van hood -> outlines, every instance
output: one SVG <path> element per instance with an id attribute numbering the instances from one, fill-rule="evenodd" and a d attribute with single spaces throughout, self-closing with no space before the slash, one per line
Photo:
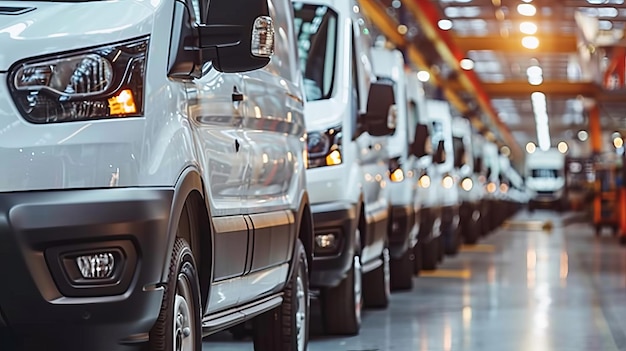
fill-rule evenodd
<path id="1" fill-rule="evenodd" d="M 349 109 L 347 105 L 334 98 L 321 100 L 310 101 L 305 104 L 305 113 L 306 127 L 308 131 L 322 131 L 339 126 L 344 122 L 344 113 L 349 113 Z"/>
<path id="2" fill-rule="evenodd" d="M 18 61 L 33 57 L 113 43 L 149 34 L 151 30 L 155 9 L 148 1 L 131 0 L 117 1 L 91 1 L 74 3 L 62 2 L 0 1 L 0 72 L 6 71 Z M 162 1 L 156 0 L 151 3 L 157 5 Z"/>

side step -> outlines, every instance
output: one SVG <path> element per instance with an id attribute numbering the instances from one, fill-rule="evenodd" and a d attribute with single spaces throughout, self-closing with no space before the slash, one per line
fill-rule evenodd
<path id="1" fill-rule="evenodd" d="M 241 323 L 263 313 L 281 305 L 283 301 L 282 292 L 281 294 L 272 296 L 235 308 L 217 313 L 203 318 L 202 329 L 203 337 L 213 334 Z"/>

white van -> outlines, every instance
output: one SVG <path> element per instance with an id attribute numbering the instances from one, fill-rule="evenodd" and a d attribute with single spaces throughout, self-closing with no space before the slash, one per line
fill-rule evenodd
<path id="1" fill-rule="evenodd" d="M 429 99 L 426 103 L 426 113 L 431 129 L 431 138 L 433 153 L 433 163 L 432 168 L 429 172 L 431 187 L 435 191 L 437 200 L 436 205 L 439 209 L 441 222 L 440 226 L 442 249 L 445 254 L 453 255 L 457 253 L 461 243 L 461 238 L 458 231 L 460 219 L 459 212 L 460 203 L 459 188 L 456 184 L 454 169 L 454 153 L 452 127 L 452 117 L 449 102 L 441 100 Z"/>
<path id="2" fill-rule="evenodd" d="M 452 128 L 454 152 L 454 159 L 455 179 L 459 189 L 458 191 L 461 203 L 459 208 L 460 222 L 460 232 L 464 243 L 471 244 L 475 244 L 481 235 L 482 202 L 485 191 L 484 187 L 480 185 L 480 168 L 475 163 L 478 154 L 473 142 L 475 140 L 473 131 L 469 120 L 463 117 L 453 117 L 452 124 Z"/>
<path id="3" fill-rule="evenodd" d="M 296 31 L 307 99 L 305 114 L 308 136 L 309 167 L 307 171 L 307 188 L 314 218 L 315 244 L 310 286 L 319 290 L 325 331 L 332 334 L 357 334 L 360 327 L 362 301 L 366 306 L 387 307 L 389 295 L 389 257 L 387 243 L 387 232 L 389 213 L 387 190 L 388 159 L 384 136 L 393 132 L 391 107 L 394 101 L 393 86 L 387 82 L 375 82 L 372 74 L 370 53 L 371 41 L 357 2 L 344 0 L 308 0 L 294 2 Z"/>
<path id="4" fill-rule="evenodd" d="M 392 50 L 381 47 L 374 47 L 372 53 L 374 72 L 379 79 L 388 79 L 393 81 L 396 100 L 397 116 L 395 132 L 388 137 L 389 163 L 389 178 L 388 191 L 391 208 L 390 226 L 388 231 L 391 260 L 390 264 L 391 284 L 392 289 L 410 289 L 414 283 L 412 279 L 419 262 L 415 262 L 416 257 L 415 253 L 420 225 L 419 219 L 422 204 L 418 192 L 418 180 L 425 168 L 426 162 L 420 160 L 426 155 L 425 144 L 427 140 L 427 126 L 419 123 L 419 111 L 418 104 L 423 108 L 424 99 L 417 87 L 410 87 L 416 91 L 410 92 L 408 78 L 413 74 L 409 71 L 405 71 L 403 54 L 398 50 Z"/>
<path id="5" fill-rule="evenodd" d="M 66 2 L 0 1 L 0 160 L 4 166 L 0 180 L 0 239 L 3 285 L 0 291 L 0 349 L 11 348 L 14 342 L 22 350 L 201 350 L 202 336 L 254 319 L 254 350 L 305 350 L 308 332 L 308 268 L 312 254 L 312 220 L 305 183 L 305 138 L 303 85 L 297 61 L 291 2 L 281 0 L 247 0 L 245 6 L 228 0 L 150 1 L 130 0 Z M 274 31 L 282 36 L 274 43 Z"/>
<path id="6" fill-rule="evenodd" d="M 557 210 L 561 210 L 566 206 L 565 185 L 565 155 L 559 152 L 556 148 L 546 150 L 536 150 L 534 153 L 526 155 L 525 166 L 526 188 L 529 196 L 528 209 L 532 210 L 538 207 L 549 207 Z"/>

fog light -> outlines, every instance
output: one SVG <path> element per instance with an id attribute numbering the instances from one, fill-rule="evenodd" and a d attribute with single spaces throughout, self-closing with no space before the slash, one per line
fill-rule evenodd
<path id="1" fill-rule="evenodd" d="M 107 252 L 103 253 L 99 253 L 75 257 L 76 263 L 83 278 L 88 279 L 104 279 L 109 278 L 114 274 L 115 260 L 113 253 Z"/>
<path id="2" fill-rule="evenodd" d="M 315 236 L 316 246 L 322 249 L 332 249 L 336 247 L 336 236 L 333 234 L 321 234 Z"/>

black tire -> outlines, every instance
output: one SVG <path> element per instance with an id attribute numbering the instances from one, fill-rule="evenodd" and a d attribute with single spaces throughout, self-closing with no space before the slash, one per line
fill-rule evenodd
<path id="1" fill-rule="evenodd" d="M 321 296 L 321 306 L 324 323 L 324 329 L 327 334 L 338 335 L 356 335 L 359 333 L 361 324 L 361 311 L 363 303 L 362 292 L 362 274 L 359 256 L 355 256 L 353 260 L 352 266 L 346 277 L 337 287 L 322 289 Z"/>
<path id="2" fill-rule="evenodd" d="M 414 257 L 412 248 L 408 248 L 400 258 L 390 260 L 390 268 L 391 290 L 408 290 L 412 289 L 413 285 L 414 265 L 413 261 Z"/>
<path id="3" fill-rule="evenodd" d="M 476 244 L 480 235 L 480 216 L 475 221 L 473 213 L 469 218 L 464 218 L 462 225 L 462 231 L 465 244 L 472 245 Z"/>
<path id="4" fill-rule="evenodd" d="M 420 272 L 422 269 L 422 247 L 421 249 L 422 244 L 421 242 L 417 242 L 413 248 L 411 249 L 413 256 L 413 272 L 415 276 L 418 276 Z"/>
<path id="5" fill-rule="evenodd" d="M 438 239 L 434 238 L 429 241 L 425 243 L 422 243 L 421 248 L 422 266 L 422 270 L 427 271 L 431 271 L 436 269 L 438 261 L 439 253 L 439 248 L 437 244 L 437 240 Z"/>
<path id="6" fill-rule="evenodd" d="M 297 239 L 294 255 L 296 267 L 290 280 L 284 289 L 283 302 L 279 307 L 258 316 L 253 321 L 254 330 L 253 337 L 255 351 L 299 351 L 307 349 L 309 335 L 310 309 L 307 257 L 303 244 Z"/>
<path id="7" fill-rule="evenodd" d="M 198 280 L 198 274 L 195 266 L 193 254 L 187 242 L 181 238 L 176 238 L 169 267 L 168 280 L 159 315 L 155 324 L 150 332 L 150 351 L 157 351 L 186 350 L 193 351 L 201 351 L 202 347 L 201 312 L 200 292 Z"/>
<path id="8" fill-rule="evenodd" d="M 363 292 L 364 306 L 370 308 L 376 308 L 383 309 L 387 307 L 389 303 L 390 291 L 389 252 L 386 247 L 381 255 L 382 264 L 375 269 L 363 275 Z"/>

